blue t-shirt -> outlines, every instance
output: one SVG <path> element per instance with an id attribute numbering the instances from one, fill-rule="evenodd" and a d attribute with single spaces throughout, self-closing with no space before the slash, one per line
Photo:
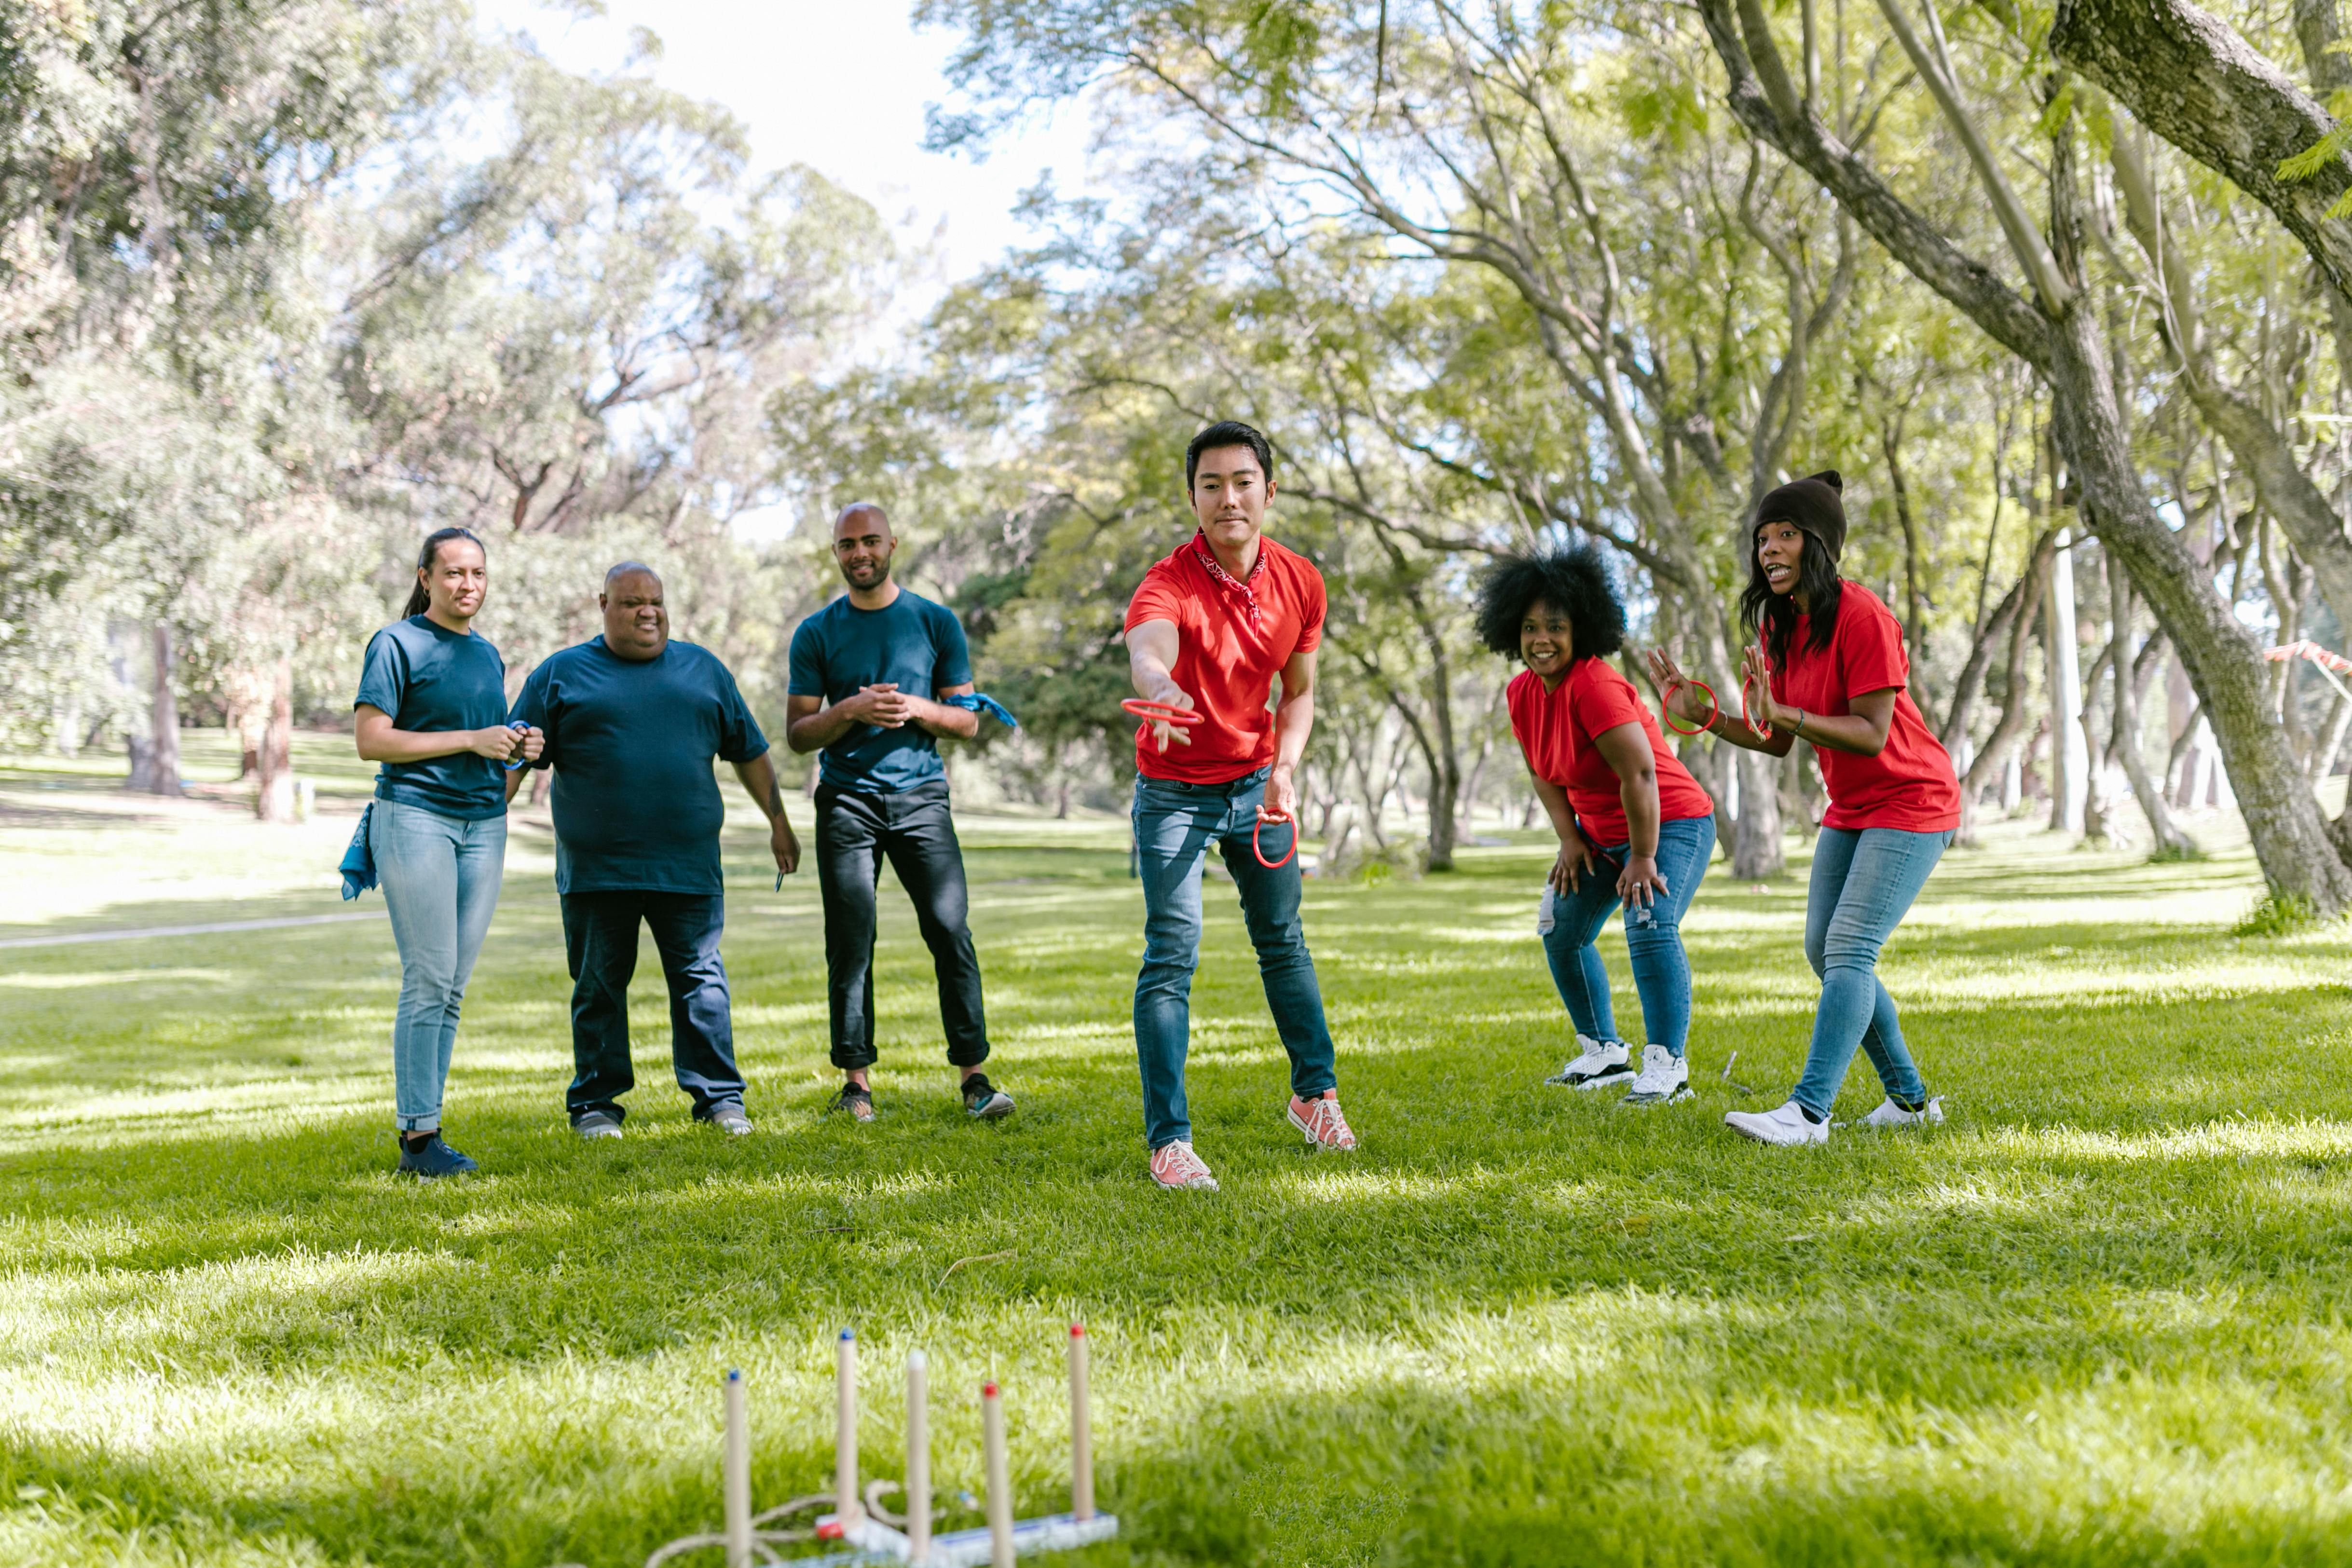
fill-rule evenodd
<path id="1" fill-rule="evenodd" d="M 719 844 L 724 809 L 712 758 L 744 763 L 765 753 L 770 747 L 723 663 L 701 646 L 672 640 L 656 658 L 636 663 L 617 656 L 600 636 L 549 656 L 528 677 L 510 717 L 542 728 L 546 743 L 537 767 L 553 767 L 552 810 L 557 839 L 557 883 L 559 893 L 636 890 L 715 894 L 723 892 Z"/>
<path id="2" fill-rule="evenodd" d="M 370 705 L 388 715 L 398 730 L 432 733 L 494 727 L 505 721 L 504 665 L 497 649 L 480 634 L 454 632 L 420 613 L 381 630 L 368 643 L 354 706 Z M 424 761 L 381 763 L 374 794 L 377 799 L 465 821 L 484 821 L 505 814 L 504 770 L 499 763 L 467 750 Z"/>
<path id="3" fill-rule="evenodd" d="M 967 642 L 961 624 L 947 608 L 902 589 L 889 605 L 879 611 L 860 611 L 845 594 L 801 623 L 791 641 L 789 695 L 819 697 L 828 706 L 849 697 L 866 685 L 893 682 L 901 692 L 934 700 L 939 690 L 972 680 Z M 823 782 L 862 793 L 895 793 L 944 775 L 934 737 L 911 722 L 894 729 L 862 724 L 854 726 L 819 753 Z"/>

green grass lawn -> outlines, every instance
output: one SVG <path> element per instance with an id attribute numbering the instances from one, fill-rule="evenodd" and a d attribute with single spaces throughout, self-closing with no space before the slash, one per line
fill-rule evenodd
<path id="1" fill-rule="evenodd" d="M 979 1489 L 977 1382 L 1005 1381 L 1022 1512 L 1066 1507 L 1062 1326 L 1082 1318 L 1094 1334 L 1100 1488 L 1126 1533 L 1084 1563 L 2352 1563 L 2352 938 L 2339 926 L 2289 938 L 2233 938 L 2257 883 L 2242 847 L 2186 866 L 2063 850 L 2021 825 L 1947 859 L 1884 967 L 1949 1125 L 1784 1153 L 1734 1141 L 1720 1113 L 1779 1102 L 1800 1064 L 1814 988 L 1800 952 L 1802 878 L 1751 889 L 1717 868 L 1692 916 L 1696 1103 L 1643 1113 L 1540 1085 L 1569 1043 L 1531 924 L 1545 851 L 1534 841 L 1471 852 L 1458 874 L 1372 887 L 1310 885 L 1308 915 L 1360 1154 L 1311 1158 L 1281 1119 L 1284 1071 L 1227 885 L 1213 883 L 1191 1077 L 1198 1140 L 1224 1191 L 1163 1195 L 1146 1182 L 1128 1012 L 1141 920 L 1118 823 L 966 822 L 998 1077 L 1022 1103 L 1001 1127 L 965 1123 L 940 1059 L 931 981 L 902 897 L 886 884 L 877 1124 L 830 1121 L 817 893 L 807 873 L 773 894 L 748 821 L 730 831 L 730 964 L 757 1135 L 731 1143 L 689 1123 L 665 1065 L 666 1013 L 649 946 L 636 989 L 641 1082 L 625 1143 L 587 1147 L 565 1133 L 566 987 L 544 821 L 518 821 L 504 902 L 467 1003 L 448 1124 L 484 1176 L 425 1188 L 393 1177 L 386 1039 L 398 968 L 382 921 L 0 950 L 0 1563 L 637 1564 L 660 1542 L 717 1524 L 719 1377 L 747 1372 L 761 1504 L 829 1484 L 831 1342 L 849 1323 L 866 1346 L 868 1472 L 898 1475 L 898 1365 L 913 1347 L 930 1354 L 940 1490 Z M 331 873 L 363 781 L 328 740 L 303 743 L 334 815 L 276 830 L 237 817 L 219 755 L 191 753 L 218 800 L 172 805 L 121 796 L 92 768 L 0 768 L 0 938 L 338 911 Z M 1860 1059 L 1840 1114 L 1877 1103 Z M 1639 1021 L 1613 934 L 1621 1021 Z"/>

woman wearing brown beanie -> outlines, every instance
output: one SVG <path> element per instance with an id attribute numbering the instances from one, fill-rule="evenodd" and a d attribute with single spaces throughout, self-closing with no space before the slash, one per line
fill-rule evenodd
<path id="1" fill-rule="evenodd" d="M 1734 745 L 1781 757 L 1800 739 L 1815 747 L 1829 800 L 1811 867 L 1805 952 L 1822 986 L 1805 1069 L 1787 1104 L 1769 1112 L 1730 1112 L 1725 1121 L 1737 1133 L 1773 1145 L 1826 1143 L 1830 1112 L 1857 1046 L 1869 1055 L 1887 1095 L 1863 1124 L 1882 1128 L 1941 1122 L 1940 1102 L 1929 1097 L 1901 1034 L 1895 1005 L 1875 974 L 1878 953 L 1916 899 L 1958 825 L 1960 797 L 1950 760 L 1907 692 L 1908 669 L 1900 624 L 1881 599 L 1836 573 L 1846 533 L 1840 475 L 1826 470 L 1771 490 L 1759 505 L 1751 538 L 1749 580 L 1741 597 L 1742 625 L 1755 643 L 1743 653 L 1742 682 L 1760 689 L 1749 722 L 1716 716 L 1669 656 L 1651 653 L 1652 673 L 1685 717 Z"/>

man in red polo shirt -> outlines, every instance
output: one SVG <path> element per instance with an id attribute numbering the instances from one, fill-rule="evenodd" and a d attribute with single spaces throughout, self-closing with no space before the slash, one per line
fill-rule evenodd
<path id="1" fill-rule="evenodd" d="M 1125 622 L 1133 684 L 1141 697 L 1202 716 L 1192 727 L 1151 722 L 1138 729 L 1134 828 L 1146 904 L 1145 950 L 1133 1008 L 1152 1179 L 1163 1187 L 1215 1190 L 1216 1181 L 1193 1149 L 1184 1088 L 1190 991 L 1202 925 L 1201 882 L 1206 847 L 1213 838 L 1237 887 L 1271 1012 L 1292 1066 L 1287 1120 L 1318 1150 L 1352 1150 L 1357 1143 L 1337 1103 L 1333 1048 L 1299 915 L 1302 874 L 1295 855 L 1296 771 L 1312 727 L 1315 661 L 1326 612 L 1325 584 L 1309 561 L 1261 535 L 1265 511 L 1275 493 L 1270 446 L 1255 428 L 1227 421 L 1201 431 L 1187 448 L 1187 490 L 1200 528 L 1194 538 L 1151 568 L 1131 601 Z M 1252 847 L 1255 833 L 1266 857 L 1287 862 L 1267 870 Z M 1268 706 L 1277 676 L 1281 699 Z"/>

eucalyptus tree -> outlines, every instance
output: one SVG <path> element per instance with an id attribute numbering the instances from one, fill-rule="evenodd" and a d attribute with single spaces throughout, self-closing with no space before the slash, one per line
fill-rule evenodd
<path id="1" fill-rule="evenodd" d="M 1728 101 L 1742 122 L 1819 182 L 1888 253 L 2032 370 L 2050 392 L 2053 435 L 2083 519 L 2155 615 L 2179 654 L 2221 748 L 2265 877 L 2274 893 L 2331 915 L 2352 905 L 2352 829 L 2326 821 L 2265 697 L 2271 683 L 2258 644 L 2193 549 L 2159 514 L 2132 441 L 2131 409 L 2118 385 L 2116 321 L 2084 183 L 2086 99 L 2077 85 L 2054 73 L 2027 28 L 1996 28 L 1976 49 L 1954 50 L 1935 11 L 1916 14 L 1905 0 L 1880 0 L 1880 18 L 1958 145 L 1969 180 L 1999 225 L 2001 246 L 1988 257 L 1966 246 L 1895 188 L 1860 145 L 1825 116 L 1819 81 L 1843 77 L 1843 50 L 1823 61 L 1811 5 L 1800 7 L 1801 71 L 1792 76 L 1776 28 L 1758 0 L 1699 0 L 1699 9 L 1728 78 Z M 2045 156 L 2032 165 L 1998 151 L 1986 125 L 2040 140 Z M 2038 180 L 2046 201 L 2047 228 L 2034 222 L 2016 184 L 2019 178 Z"/>

